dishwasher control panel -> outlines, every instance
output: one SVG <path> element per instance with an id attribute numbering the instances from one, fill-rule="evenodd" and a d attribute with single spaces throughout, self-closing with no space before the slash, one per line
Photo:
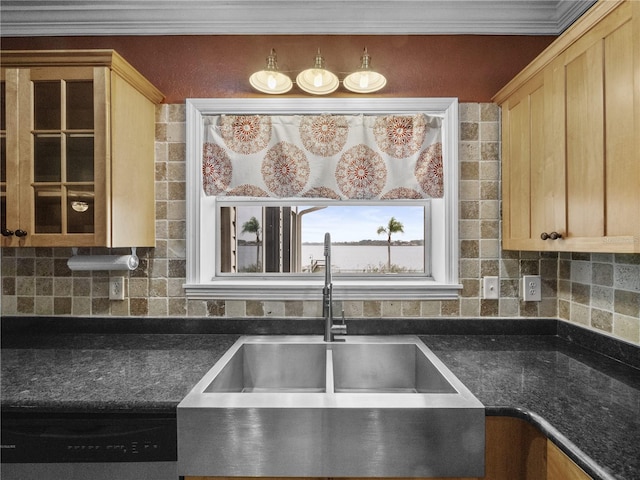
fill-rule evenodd
<path id="1" fill-rule="evenodd" d="M 2 415 L 1 450 L 2 463 L 63 463 L 86 462 L 142 462 L 173 461 L 177 460 L 176 417 L 151 415 L 69 414 Z"/>

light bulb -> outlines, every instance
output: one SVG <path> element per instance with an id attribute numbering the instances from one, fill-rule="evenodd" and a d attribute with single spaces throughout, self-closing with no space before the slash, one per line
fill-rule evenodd
<path id="1" fill-rule="evenodd" d="M 267 79 L 267 85 L 269 89 L 273 90 L 275 89 L 277 85 L 277 81 L 274 75 L 270 73 Z"/>
<path id="2" fill-rule="evenodd" d="M 369 87 L 369 75 L 366 73 L 361 73 L 360 76 L 359 80 L 359 84 L 360 88 L 365 89 Z"/>
<path id="3" fill-rule="evenodd" d="M 315 87 L 321 87 L 323 84 L 322 74 L 321 72 L 317 72 L 314 77 L 314 82 L 313 82 Z"/>

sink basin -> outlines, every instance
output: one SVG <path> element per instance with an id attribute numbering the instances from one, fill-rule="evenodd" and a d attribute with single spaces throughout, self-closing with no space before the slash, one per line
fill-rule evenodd
<path id="1" fill-rule="evenodd" d="M 342 342 L 325 343 L 321 336 L 247 336 L 239 339 L 200 381 L 178 406 L 178 473 L 185 476 L 352 477 L 480 477 L 484 475 L 484 407 L 427 347 L 415 336 L 383 337 L 349 336 Z"/>
<path id="2" fill-rule="evenodd" d="M 246 393 L 269 392 L 324 392 L 326 383 L 326 347 L 322 344 L 292 343 L 243 343 L 204 391 L 208 393 L 217 392 L 239 392 Z"/>
<path id="3" fill-rule="evenodd" d="M 432 393 L 453 394 L 458 393 L 456 389 L 422 352 L 416 344 L 392 343 L 348 343 L 332 345 L 333 359 L 334 385 L 335 392 L 370 393 Z"/>

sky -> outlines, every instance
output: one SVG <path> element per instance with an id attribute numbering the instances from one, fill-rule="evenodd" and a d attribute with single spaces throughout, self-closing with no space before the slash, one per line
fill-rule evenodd
<path id="1" fill-rule="evenodd" d="M 423 215 L 423 207 L 413 206 L 332 206 L 303 216 L 303 242 L 323 242 L 325 232 L 330 232 L 332 242 L 348 242 L 368 239 L 375 240 L 386 240 L 386 234 L 376 234 L 378 227 L 387 225 L 390 218 L 394 217 L 403 224 L 404 232 L 392 235 L 392 239 L 406 241 L 424 238 Z"/>
<path id="2" fill-rule="evenodd" d="M 404 233 L 397 233 L 392 236 L 392 240 L 401 240 L 406 241 L 424 239 L 424 208 L 420 206 L 410 206 L 406 205 L 398 206 L 373 206 L 351 205 L 349 206 L 332 206 L 306 214 L 302 216 L 303 234 L 302 242 L 323 242 L 325 232 L 330 232 L 332 242 L 349 242 L 363 240 L 386 240 L 386 234 L 376 234 L 378 227 L 387 225 L 391 217 L 395 217 L 404 226 Z M 239 215 L 238 224 L 240 226 L 249 219 L 251 215 L 255 215 L 259 219 L 259 209 L 253 212 L 246 211 Z M 255 234 L 241 234 L 240 239 L 255 240 Z M 305 206 L 301 210 L 309 208 Z"/>

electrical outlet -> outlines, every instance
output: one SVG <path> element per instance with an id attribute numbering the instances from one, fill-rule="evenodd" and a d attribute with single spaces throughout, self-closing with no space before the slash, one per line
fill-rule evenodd
<path id="1" fill-rule="evenodd" d="M 124 300 L 124 277 L 112 277 L 109 281 L 109 300 Z"/>
<path id="2" fill-rule="evenodd" d="M 539 275 L 526 275 L 522 277 L 522 283 L 521 287 L 522 297 L 524 301 L 541 301 L 541 279 Z"/>
<path id="3" fill-rule="evenodd" d="M 483 279 L 483 299 L 499 299 L 499 277 L 495 276 L 484 276 Z"/>

